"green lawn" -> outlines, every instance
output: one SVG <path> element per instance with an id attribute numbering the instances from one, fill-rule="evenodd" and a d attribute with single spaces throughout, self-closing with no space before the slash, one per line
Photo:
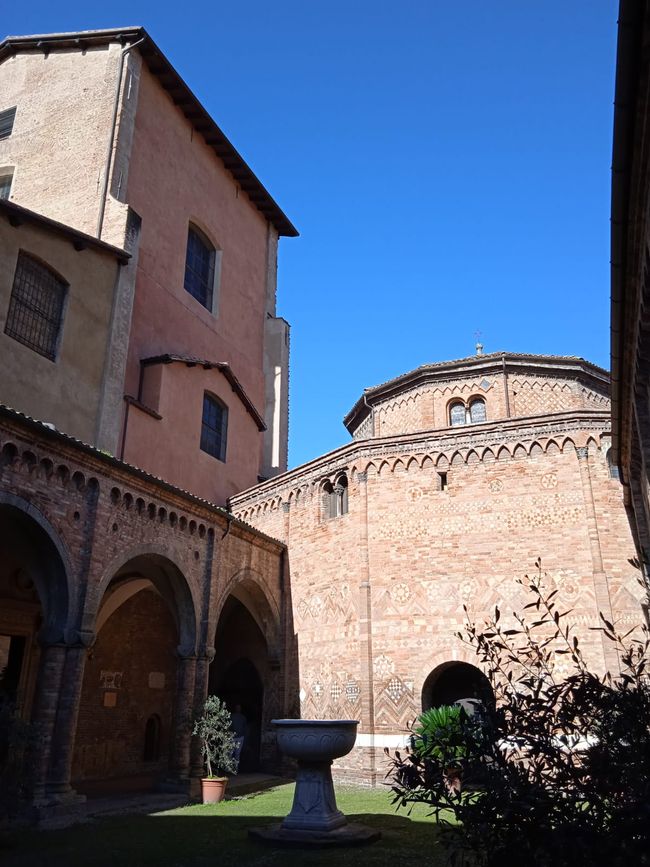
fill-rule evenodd
<path id="1" fill-rule="evenodd" d="M 290 810 L 294 785 L 289 784 L 261 793 L 228 801 L 212 806 L 194 805 L 157 814 L 117 817 L 91 821 L 65 830 L 23 833 L 0 850 L 0 864 L 6 867 L 150 867 L 228 867 L 232 865 L 259 865 L 263 867 L 295 867 L 299 865 L 389 865 L 443 867 L 445 857 L 437 841 L 437 826 L 423 808 L 415 809 L 409 818 L 403 810 L 397 813 L 391 803 L 388 789 L 337 788 L 338 805 L 350 819 L 382 830 L 382 840 L 366 847 L 334 850 L 292 850 L 268 848 L 247 838 L 248 827 L 275 822 Z"/>

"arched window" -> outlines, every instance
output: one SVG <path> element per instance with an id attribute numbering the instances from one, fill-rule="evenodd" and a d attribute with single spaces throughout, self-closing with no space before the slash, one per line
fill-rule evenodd
<path id="1" fill-rule="evenodd" d="M 67 285 L 54 271 L 44 264 L 21 251 L 18 258 L 4 333 L 54 362 L 56 358 L 63 318 L 64 303 Z"/>
<path id="2" fill-rule="evenodd" d="M 611 448 L 607 450 L 606 456 L 608 467 L 610 477 L 617 480 L 620 480 L 620 473 L 618 465 L 613 461 L 612 456 Z"/>
<path id="3" fill-rule="evenodd" d="M 332 485 L 328 480 L 323 484 L 322 491 L 322 514 L 324 519 L 336 517 L 336 497 L 334 489 Z"/>
<path id="4" fill-rule="evenodd" d="M 184 286 L 187 291 L 208 310 L 212 310 L 215 285 L 215 267 L 217 252 L 214 246 L 205 235 L 195 226 L 190 224 L 188 231 Z"/>
<path id="5" fill-rule="evenodd" d="M 161 723 L 160 718 L 156 713 L 148 718 L 145 728 L 145 734 L 143 756 L 143 761 L 157 761 L 160 757 L 160 739 Z"/>
<path id="6" fill-rule="evenodd" d="M 455 402 L 450 407 L 450 422 L 451 426 L 455 426 L 464 425 L 466 422 L 466 411 L 464 403 L 460 402 Z"/>
<path id="7" fill-rule="evenodd" d="M 486 406 L 485 401 L 481 398 L 475 398 L 470 403 L 469 410 L 471 423 L 478 423 L 486 421 Z"/>
<path id="8" fill-rule="evenodd" d="M 348 481 L 346 475 L 341 475 L 337 480 L 334 490 L 336 499 L 335 502 L 335 515 L 340 516 L 348 513 Z"/>
<path id="9" fill-rule="evenodd" d="M 227 429 L 228 419 L 228 409 L 223 403 L 213 396 L 205 392 L 203 403 L 203 411 L 200 446 L 202 450 L 225 463 L 226 457 Z"/>

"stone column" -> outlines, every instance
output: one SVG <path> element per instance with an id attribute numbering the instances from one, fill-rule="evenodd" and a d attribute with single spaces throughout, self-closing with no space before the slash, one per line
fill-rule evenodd
<path id="1" fill-rule="evenodd" d="M 361 734 L 370 734 L 371 742 L 370 747 L 363 747 L 365 761 L 363 769 L 371 785 L 375 785 L 377 773 L 376 764 L 376 751 L 374 745 L 375 724 L 374 715 L 373 651 L 372 646 L 372 606 L 368 538 L 368 510 L 367 473 L 358 473 L 357 478 L 359 485 L 359 547 L 361 566 L 360 572 L 361 578 L 359 586 L 359 633 L 360 669 L 362 682 L 361 703 Z"/>
<path id="2" fill-rule="evenodd" d="M 38 802 L 43 800 L 47 781 L 58 707 L 61 694 L 61 688 L 67 648 L 63 643 L 43 644 L 41 651 L 32 718 L 38 732 L 38 743 L 35 762 L 34 801 Z"/>
<path id="3" fill-rule="evenodd" d="M 611 622 L 613 617 L 607 576 L 605 574 L 596 515 L 591 476 L 590 472 L 587 447 L 576 448 L 580 472 L 583 496 L 587 521 L 587 525 L 591 554 L 595 599 L 598 610 Z M 602 640 L 603 654 L 606 667 L 613 674 L 619 673 L 620 665 L 615 645 L 602 634 Z"/>
<path id="4" fill-rule="evenodd" d="M 176 695 L 175 700 L 175 730 L 171 768 L 174 781 L 185 787 L 189 784 L 191 766 L 190 753 L 191 735 L 194 718 L 194 697 L 197 656 L 179 654 Z"/>

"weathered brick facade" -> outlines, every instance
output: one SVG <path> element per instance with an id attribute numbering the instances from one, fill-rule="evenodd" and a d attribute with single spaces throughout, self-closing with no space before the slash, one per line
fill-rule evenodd
<path id="1" fill-rule="evenodd" d="M 340 775 L 370 783 L 382 778 L 383 746 L 399 743 L 407 723 L 422 707 L 424 681 L 439 667 L 457 661 L 476 662 L 455 636 L 464 622 L 463 603 L 479 620 L 500 604 L 505 612 L 520 610 L 526 596 L 517 582 L 539 558 L 581 635 L 583 650 L 597 668 L 615 667 L 618 662 L 597 631 L 598 611 L 632 626 L 642 619 L 637 571 L 627 561 L 635 555 L 619 481 L 611 477 L 606 454 L 610 445 L 607 374 L 577 359 L 526 359 L 526 376 L 512 374 L 521 363 L 517 355 L 504 358 L 510 401 L 506 406 L 502 359 L 487 356 L 431 367 L 426 381 L 409 390 L 405 397 L 393 394 L 375 437 L 355 441 L 291 472 L 233 498 L 231 505 L 238 517 L 287 544 L 299 658 L 301 712 L 303 716 L 361 719 L 357 749 L 338 764 Z M 479 394 L 486 400 L 487 422 L 450 427 L 447 414 L 451 399 Z M 330 518 L 322 486 L 336 483 L 344 472 L 348 479 L 348 513 Z M 365 393 L 380 420 L 386 405 L 382 393 L 399 389 L 399 380 Z M 388 417 L 399 435 L 384 435 Z"/>
<path id="2" fill-rule="evenodd" d="M 24 712 L 42 727 L 36 799 L 45 806 L 75 798 L 70 781 L 149 773 L 159 782 L 186 788 L 203 773 L 199 755 L 190 753 L 190 722 L 207 694 L 209 668 L 218 672 L 229 659 L 214 657 L 222 609 L 230 598 L 242 602 L 260 633 L 258 656 L 266 655 L 264 705 L 261 712 L 263 760 L 268 768 L 278 764 L 268 720 L 288 713 L 295 702 L 290 591 L 284 575 L 283 545 L 243 525 L 224 511 L 4 407 L 0 411 L 0 542 L 2 546 L 0 634 L 26 639 L 19 694 Z M 146 722 L 153 714 L 161 724 L 157 759 L 144 761 Z M 229 651 L 246 656 L 245 637 Z"/>

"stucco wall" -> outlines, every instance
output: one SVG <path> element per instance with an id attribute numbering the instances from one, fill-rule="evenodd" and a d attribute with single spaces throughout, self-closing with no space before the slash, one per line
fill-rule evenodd
<path id="1" fill-rule="evenodd" d="M 49 230 L 28 223 L 13 228 L 6 219 L 0 219 L 0 362 L 3 371 L 0 386 L 0 401 L 29 415 L 54 424 L 59 429 L 89 443 L 115 451 L 118 428 L 111 428 L 112 436 L 103 437 L 99 427 L 99 416 L 103 395 L 110 384 L 103 379 L 115 287 L 121 277 L 119 264 L 111 253 L 88 248 L 77 252 L 70 241 Z M 56 361 L 51 361 L 4 333 L 18 254 L 21 250 L 41 260 L 57 272 L 68 284 L 59 349 Z M 121 378 L 121 371 L 117 367 L 111 375 Z M 122 412 L 119 404 L 115 412 Z"/>
<path id="2" fill-rule="evenodd" d="M 141 359 L 163 353 L 185 354 L 229 363 L 262 416 L 266 407 L 263 356 L 267 285 L 267 224 L 199 134 L 195 130 L 145 66 L 140 76 L 138 104 L 128 181 L 127 200 L 142 218 L 138 267 L 126 383 L 126 393 L 137 394 Z M 179 462 L 187 471 L 181 485 L 219 503 L 232 492 L 254 483 L 260 470 L 262 435 L 249 436 L 249 416 L 242 420 L 233 412 L 228 441 L 245 443 L 245 449 L 234 448 L 228 459 L 228 484 L 221 485 L 222 474 L 205 474 L 196 438 L 181 442 L 170 421 L 187 415 L 192 429 L 200 429 L 202 385 L 197 376 L 186 383 L 187 391 L 175 394 L 175 415 L 166 415 L 157 427 L 159 437 L 179 444 L 178 450 L 151 449 L 147 439 L 149 422 L 142 414 L 129 420 L 126 450 L 130 460 L 164 478 L 176 478 Z M 188 223 L 197 224 L 222 252 L 220 284 L 214 312 L 208 311 L 184 289 L 184 276 Z"/>
<path id="3" fill-rule="evenodd" d="M 0 142 L 0 167 L 16 166 L 10 199 L 24 206 L 91 234 L 95 233 L 101 195 L 101 185 L 105 164 L 121 46 L 117 43 L 108 46 L 80 51 L 24 52 L 13 55 L 0 64 L 0 109 L 18 106 L 12 135 Z"/>
<path id="4" fill-rule="evenodd" d="M 187 367 L 184 363 L 165 364 L 145 368 L 143 396 L 147 404 L 161 415 L 163 419 L 157 419 L 134 406 L 129 408 L 124 460 L 157 473 L 156 467 L 164 467 L 164 479 L 211 501 L 220 503 L 240 490 L 242 478 L 257 480 L 257 466 L 251 457 L 256 455 L 261 435 L 255 422 L 221 372 L 216 369 L 206 370 L 200 366 Z M 200 449 L 203 398 L 206 391 L 220 399 L 228 407 L 228 422 L 226 460 L 222 461 Z"/>

